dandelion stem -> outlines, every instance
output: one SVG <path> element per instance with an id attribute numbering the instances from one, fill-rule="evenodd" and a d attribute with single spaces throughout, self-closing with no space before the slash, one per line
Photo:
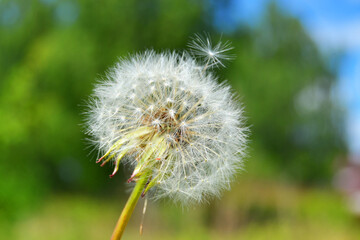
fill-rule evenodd
<path id="1" fill-rule="evenodd" d="M 115 228 L 112 235 L 111 240 L 120 240 L 127 224 L 131 216 L 141 194 L 147 182 L 149 174 L 143 174 L 139 179 L 136 184 L 124 208 L 119 218 Z"/>

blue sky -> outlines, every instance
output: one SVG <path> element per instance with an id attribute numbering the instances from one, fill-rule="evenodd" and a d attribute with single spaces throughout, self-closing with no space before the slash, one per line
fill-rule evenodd
<path id="1" fill-rule="evenodd" d="M 298 18 L 324 53 L 328 54 L 337 50 L 342 50 L 345 54 L 342 59 L 338 78 L 339 82 L 336 90 L 341 102 L 347 111 L 346 122 L 346 135 L 350 152 L 354 155 L 360 155 L 360 0 L 275 0 L 283 10 Z M 239 23 L 253 25 L 258 21 L 270 0 L 232 0 L 229 7 L 225 9 L 221 9 L 216 13 L 217 17 L 217 24 L 227 31 L 230 30 Z"/>

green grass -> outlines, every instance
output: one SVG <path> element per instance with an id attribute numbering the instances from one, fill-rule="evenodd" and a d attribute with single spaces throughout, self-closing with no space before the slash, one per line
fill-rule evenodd
<path id="1" fill-rule="evenodd" d="M 225 193 L 220 200 L 215 200 L 208 204 L 189 209 L 183 209 L 168 203 L 150 203 L 145 218 L 143 239 L 233 239 L 274 239 L 278 240 L 299 239 L 339 239 L 344 240 L 359 239 L 360 233 L 359 221 L 347 211 L 344 199 L 332 190 L 308 189 L 297 188 L 280 182 L 276 182 L 247 179 L 240 179 L 238 183 L 234 184 L 232 190 Z M 118 201 L 116 196 L 112 199 L 100 199 L 77 195 L 56 195 L 49 198 L 43 206 L 31 215 L 12 224 L 0 223 L 0 239 L 31 240 L 75 240 L 109 239 L 114 226 L 124 204 L 124 201 Z M 124 239 L 139 239 L 139 227 L 141 216 L 142 201 L 141 200 L 124 234 Z"/>

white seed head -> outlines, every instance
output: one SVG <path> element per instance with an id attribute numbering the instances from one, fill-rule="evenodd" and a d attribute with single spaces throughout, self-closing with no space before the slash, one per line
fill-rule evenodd
<path id="1" fill-rule="evenodd" d="M 149 51 L 119 61 L 115 67 L 109 73 L 106 80 L 96 86 L 88 115 L 88 132 L 102 155 L 99 161 L 115 163 L 114 174 L 118 171 L 120 161 L 131 166 L 133 173 L 129 181 L 136 181 L 143 174 L 149 174 L 149 180 L 144 189 L 144 194 L 148 193 L 156 199 L 163 197 L 169 197 L 176 202 L 186 203 L 204 201 L 206 196 L 219 195 L 222 189 L 229 187 L 229 183 L 233 176 L 242 165 L 245 149 L 247 130 L 244 126 L 243 111 L 235 102 L 229 86 L 225 84 L 219 84 L 213 74 L 205 70 L 206 66 L 196 62 L 187 52 L 181 55 L 175 52 L 157 53 L 153 51 Z M 214 52 L 218 59 L 222 50 L 215 47 Z"/>

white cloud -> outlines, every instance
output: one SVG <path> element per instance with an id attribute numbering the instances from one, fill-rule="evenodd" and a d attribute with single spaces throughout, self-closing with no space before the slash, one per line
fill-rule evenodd
<path id="1" fill-rule="evenodd" d="M 347 129 L 348 133 L 349 141 L 350 152 L 351 152 L 355 155 L 360 155 L 360 114 L 356 114 L 358 115 L 350 115 L 348 119 Z"/>
<path id="2" fill-rule="evenodd" d="M 360 50 L 360 18 L 358 19 L 346 22 L 331 22 L 329 21 L 321 23 L 316 24 L 315 26 L 311 26 L 309 30 L 315 41 L 323 48 L 351 50 Z"/>
<path id="3" fill-rule="evenodd" d="M 324 21 L 320 21 L 315 24 L 309 25 L 309 32 L 317 43 L 320 48 L 324 50 L 330 50 L 339 49 L 349 53 L 353 56 L 358 56 L 352 58 L 351 62 L 347 62 L 347 72 L 342 73 L 346 75 L 340 76 L 339 89 L 340 97 L 345 103 L 348 109 L 347 124 L 347 140 L 350 152 L 353 156 L 360 156 L 360 106 L 359 108 L 360 100 L 360 18 L 347 21 L 338 22 Z"/>

